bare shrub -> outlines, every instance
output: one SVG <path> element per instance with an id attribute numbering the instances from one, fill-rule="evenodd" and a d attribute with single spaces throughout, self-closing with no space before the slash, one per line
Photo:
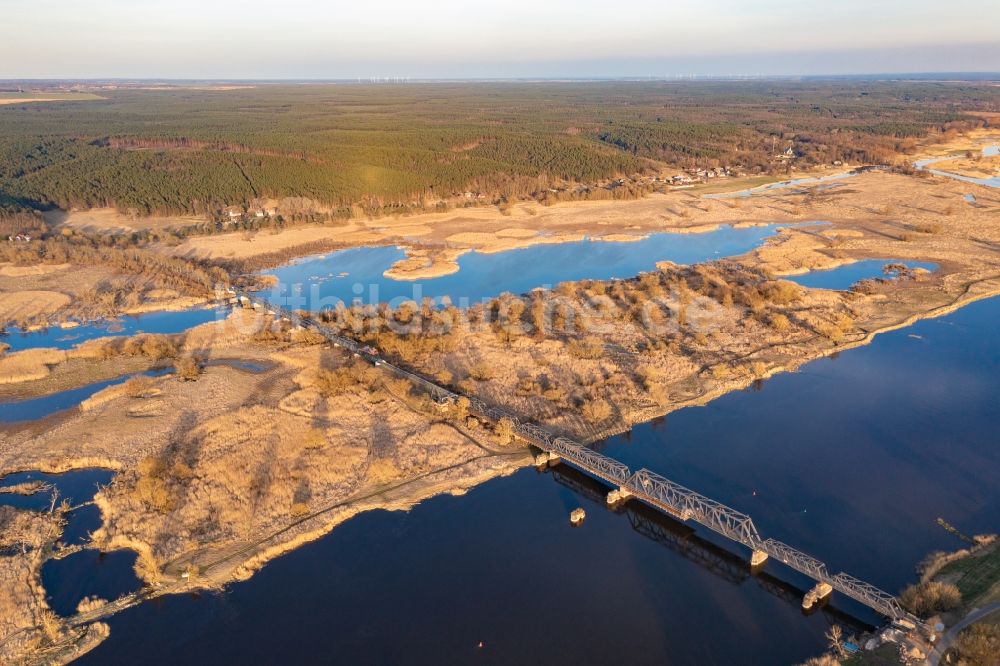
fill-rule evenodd
<path id="1" fill-rule="evenodd" d="M 997 655 L 1000 655 L 1000 625 L 987 622 L 979 622 L 961 631 L 955 644 L 955 649 L 959 657 L 959 663 L 971 666 L 992 666 L 997 664 Z"/>
<path id="2" fill-rule="evenodd" d="M 87 596 L 80 600 L 77 606 L 77 613 L 84 613 L 100 609 L 107 604 L 107 601 L 95 596 Z"/>
<path id="3" fill-rule="evenodd" d="M 817 325 L 816 328 L 817 333 L 835 343 L 840 343 L 845 337 L 846 333 L 852 329 L 854 324 L 853 320 L 845 314 L 839 314 L 834 322 L 824 322 Z"/>
<path id="4" fill-rule="evenodd" d="M 470 400 L 464 396 L 460 396 L 453 404 L 451 409 L 453 418 L 458 421 L 464 421 L 468 418 L 471 404 Z"/>
<path id="5" fill-rule="evenodd" d="M 176 345 L 167 337 L 160 335 L 150 335 L 143 338 L 141 348 L 142 354 L 155 361 L 175 357 L 177 353 Z"/>
<path id="6" fill-rule="evenodd" d="M 668 401 L 668 396 L 664 385 L 665 381 L 663 374 L 660 370 L 645 365 L 639 367 L 636 372 L 636 379 L 642 387 L 650 396 L 655 401 L 659 404 L 664 404 Z"/>
<path id="7" fill-rule="evenodd" d="M 199 377 L 202 371 L 202 367 L 198 360 L 192 356 L 184 356 L 175 360 L 174 366 L 177 377 L 184 381 L 194 381 Z"/>
<path id="8" fill-rule="evenodd" d="M 138 555 L 134 567 L 137 577 L 144 581 L 155 583 L 160 580 L 161 574 L 155 558 L 147 549 L 143 548 L 138 551 Z"/>
<path id="9" fill-rule="evenodd" d="M 779 333 L 783 333 L 789 330 L 791 326 L 790 320 L 786 315 L 779 313 L 772 313 L 768 319 L 768 323 L 772 329 Z"/>
<path id="10" fill-rule="evenodd" d="M 517 396 L 526 397 L 541 395 L 542 391 L 541 385 L 535 380 L 531 378 L 522 378 L 514 389 Z"/>
<path id="11" fill-rule="evenodd" d="M 482 362 L 474 365 L 469 368 L 469 376 L 476 381 L 490 381 L 494 376 L 494 370 L 487 364 Z"/>
<path id="12" fill-rule="evenodd" d="M 136 398 L 144 396 L 150 389 L 154 383 L 151 377 L 140 375 L 127 380 L 122 386 L 123 394 L 130 398 Z"/>
<path id="13" fill-rule="evenodd" d="M 249 341 L 254 344 L 265 346 L 279 346 L 289 342 L 290 337 L 288 333 L 280 330 L 276 330 L 271 327 L 265 327 L 249 336 Z"/>
<path id="14" fill-rule="evenodd" d="M 600 423 L 606 421 L 612 414 L 612 407 L 606 400 L 600 398 L 584 403 L 581 409 L 581 413 L 585 419 L 592 423 Z"/>
<path id="15" fill-rule="evenodd" d="M 840 666 L 840 662 L 837 658 L 830 654 L 825 654 L 817 657 L 813 657 L 799 665 L 801 666 Z"/>
<path id="16" fill-rule="evenodd" d="M 157 457 L 150 457 L 145 459 L 140 463 L 138 471 L 139 476 L 135 485 L 135 491 L 140 501 L 160 513 L 166 513 L 173 507 L 174 502 L 169 489 L 166 477 L 166 466 L 163 460 Z"/>
<path id="17" fill-rule="evenodd" d="M 97 350 L 97 358 L 101 360 L 108 360 L 115 357 L 121 353 L 121 346 L 119 341 L 112 339 L 102 342 Z"/>
<path id="18" fill-rule="evenodd" d="M 763 311 L 765 306 L 765 301 L 756 286 L 747 286 L 738 289 L 736 293 L 737 302 L 749 308 L 753 313 L 759 313 Z"/>
<path id="19" fill-rule="evenodd" d="M 373 367 L 360 361 L 356 361 L 351 364 L 334 370 L 320 370 L 316 375 L 314 381 L 318 390 L 326 396 L 335 396 L 360 387 L 366 388 L 369 392 L 373 392 L 382 387 L 382 375 Z"/>
<path id="20" fill-rule="evenodd" d="M 576 358 L 585 359 L 596 359 L 601 357 L 605 350 L 599 338 L 589 336 L 580 340 L 576 339 L 571 339 L 567 345 L 567 351 Z"/>
<path id="21" fill-rule="evenodd" d="M 920 616 L 925 617 L 936 613 L 953 609 L 961 605 L 961 593 L 955 585 L 936 581 L 930 581 L 908 586 L 899 597 L 902 605 L 912 612 Z"/>
<path id="22" fill-rule="evenodd" d="M 510 418 L 504 417 L 497 422 L 494 429 L 494 435 L 498 443 L 503 446 L 510 445 L 514 440 L 514 426 L 513 422 Z"/>
<path id="23" fill-rule="evenodd" d="M 860 294 L 871 295 L 879 292 L 880 281 L 873 279 L 867 279 L 859 281 L 850 287 L 850 291 Z"/>
<path id="24" fill-rule="evenodd" d="M 564 400 L 566 396 L 566 392 L 558 386 L 550 385 L 543 392 L 543 397 L 547 400 L 554 402 L 558 402 Z"/>
<path id="25" fill-rule="evenodd" d="M 801 288 L 796 284 L 789 281 L 782 280 L 770 282 L 764 287 L 764 295 L 767 300 L 777 305 L 786 305 L 799 299 L 801 295 Z"/>

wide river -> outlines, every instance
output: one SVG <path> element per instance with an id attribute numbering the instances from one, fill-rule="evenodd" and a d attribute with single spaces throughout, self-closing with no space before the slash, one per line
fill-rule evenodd
<path id="1" fill-rule="evenodd" d="M 225 593 L 165 597 L 110 618 L 111 637 L 80 663 L 374 663 L 397 664 L 487 663 L 792 664 L 823 650 L 830 621 L 857 627 L 873 615 L 836 595 L 832 607 L 805 617 L 799 605 L 807 580 L 771 561 L 760 575 L 749 575 L 744 550 L 631 505 L 621 513 L 604 509 L 600 487 L 558 467 L 543 473 L 532 468 L 486 483 L 463 496 L 433 498 L 404 513 L 373 512 L 359 515 L 319 540 L 273 561 L 247 582 L 232 585 Z M 872 345 L 808 364 L 801 372 L 777 376 L 752 390 L 730 394 L 704 407 L 683 410 L 602 443 L 599 448 L 635 468 L 645 466 L 753 515 L 759 529 L 825 560 L 833 571 L 844 570 L 894 593 L 915 579 L 914 566 L 931 549 L 956 549 L 963 544 L 935 524 L 940 516 L 968 534 L 998 530 L 1000 498 L 1000 358 L 995 331 L 1000 323 L 1000 298 L 878 337 Z M 568 512 L 581 505 L 588 513 L 581 528 L 569 527 Z"/>

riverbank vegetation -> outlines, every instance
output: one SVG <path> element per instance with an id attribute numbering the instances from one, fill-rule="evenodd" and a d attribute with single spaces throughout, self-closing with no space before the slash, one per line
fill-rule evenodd
<path id="1" fill-rule="evenodd" d="M 54 544 L 62 530 L 63 516 L 58 511 L 53 513 L 21 510 L 8 506 L 0 506 L 0 662 L 11 663 L 38 648 L 43 642 L 58 639 L 63 632 L 60 621 L 46 603 L 39 573 L 48 548 Z"/>
<path id="2" fill-rule="evenodd" d="M 23 242 L 0 242 L 0 327 L 15 323 L 23 329 L 33 326 L 45 326 L 70 319 L 89 320 L 160 308 L 187 307 L 214 297 L 216 285 L 228 283 L 228 273 L 221 268 L 139 247 L 104 241 L 102 236 L 67 230 L 64 234 Z"/>

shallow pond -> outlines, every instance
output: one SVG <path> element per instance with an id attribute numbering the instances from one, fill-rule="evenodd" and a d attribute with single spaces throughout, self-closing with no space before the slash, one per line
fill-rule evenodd
<path id="1" fill-rule="evenodd" d="M 0 422 L 13 422 L 33 420 L 43 418 L 78 405 L 82 402 L 103 389 L 126 381 L 133 376 L 129 375 L 109 380 L 94 383 L 81 387 L 34 398 L 11 402 L 0 402 Z M 170 368 L 141 373 L 147 376 L 161 376 L 170 372 Z"/>
<path id="2" fill-rule="evenodd" d="M 778 225 L 737 228 L 726 226 L 711 232 L 687 234 L 661 233 L 634 242 L 614 242 L 593 240 L 541 245 L 491 254 L 471 252 L 458 258 L 459 272 L 450 275 L 412 282 L 395 280 L 383 276 L 384 271 L 406 255 L 397 247 L 355 248 L 297 261 L 269 272 L 279 280 L 277 288 L 261 293 L 273 303 L 316 311 L 358 299 L 365 303 L 387 302 L 393 304 L 408 300 L 449 297 L 454 304 L 462 307 L 508 292 L 518 294 L 566 281 L 631 277 L 641 272 L 653 270 L 659 260 L 687 264 L 743 254 L 757 247 L 776 232 Z"/>
<path id="3" fill-rule="evenodd" d="M 884 267 L 888 264 L 901 264 L 910 269 L 921 268 L 932 272 L 938 269 L 937 263 L 925 262 L 879 259 L 872 259 L 851 263 L 827 270 L 818 270 L 800 275 L 786 276 L 782 278 L 796 283 L 804 287 L 837 290 L 847 290 L 854 284 L 862 280 L 876 278 L 895 278 L 896 274 L 885 274 Z"/>
<path id="4" fill-rule="evenodd" d="M 62 615 L 71 615 L 84 597 L 94 595 L 110 600 L 139 588 L 140 583 L 134 573 L 135 553 L 128 551 L 105 553 L 86 549 L 61 559 L 47 561 L 43 566 L 41 574 L 49 603 L 55 612 Z M 93 499 L 98 487 L 110 483 L 114 475 L 113 471 L 100 469 L 83 469 L 60 474 L 51 474 L 34 471 L 15 473 L 0 479 L 0 487 L 35 481 L 41 481 L 58 490 L 58 502 L 65 500 L 78 507 L 68 513 L 67 521 L 59 541 L 69 545 L 88 544 L 90 535 L 101 526 L 101 512 L 95 505 L 78 506 Z M 50 507 L 52 489 L 30 495 L 0 493 L 0 504 L 26 509 L 45 511 Z"/>
<path id="5" fill-rule="evenodd" d="M 96 493 L 99 485 L 107 485 L 115 474 L 109 470 L 92 468 L 72 471 L 60 474 L 45 473 L 36 471 L 18 472 L 0 478 L 0 487 L 12 486 L 27 482 L 40 481 L 58 490 L 59 500 L 68 499 L 72 505 L 77 505 L 91 500 Z M 50 503 L 50 492 L 44 492 L 26 496 L 0 492 L 0 504 L 35 510 L 48 510 Z"/>
<path id="6" fill-rule="evenodd" d="M 217 358 L 209 361 L 206 365 L 215 367 L 222 366 L 229 367 L 252 374 L 260 374 L 272 367 L 270 363 L 262 362 L 257 362 L 244 359 L 228 358 Z"/>
<path id="7" fill-rule="evenodd" d="M 268 662 L 323 663 L 615 663 L 796 664 L 826 648 L 824 633 L 834 621 L 854 631 L 873 614 L 837 594 L 829 608 L 805 618 L 799 604 L 809 581 L 771 561 L 758 576 L 748 574 L 744 549 L 631 506 L 621 514 L 604 509 L 602 488 L 558 467 L 541 474 L 530 468 L 480 486 L 462 497 L 436 497 L 405 513 L 372 512 L 358 516 L 320 540 L 281 557 L 221 595 L 167 597 L 111 618 L 112 636 L 80 663 Z M 872 345 L 807 365 L 801 372 L 777 376 L 752 390 L 730 394 L 702 408 L 685 409 L 604 442 L 600 448 L 636 469 L 643 465 L 752 515 L 759 530 L 825 560 L 833 571 L 844 570 L 894 593 L 915 579 L 914 566 L 931 549 L 956 549 L 964 545 L 934 523 L 940 515 L 966 533 L 997 531 L 1000 467 L 995 425 L 1000 421 L 1000 358 L 994 333 L 1000 323 L 1000 298 L 975 304 L 949 316 L 877 337 Z M 567 514 L 580 505 L 588 511 L 583 526 L 571 529 Z"/>
<path id="8" fill-rule="evenodd" d="M 139 589 L 141 584 L 134 571 L 134 566 L 137 556 L 133 551 L 116 551 L 104 553 L 91 549 L 85 549 L 60 559 L 50 560 L 43 565 L 41 573 L 42 584 L 48 593 L 47 598 L 50 607 L 59 615 L 66 616 L 74 614 L 80 601 L 87 597 L 97 597 L 109 601 Z"/>
<path id="9" fill-rule="evenodd" d="M 80 469 L 60 474 L 47 474 L 40 472 L 19 472 L 0 479 L 0 486 L 11 486 L 26 482 L 42 481 L 51 487 L 32 495 L 18 495 L 10 493 L 0 493 L 0 504 L 38 511 L 47 511 L 52 503 L 52 493 L 53 489 L 58 491 L 57 503 L 67 499 L 71 505 L 76 507 L 66 517 L 66 522 L 59 540 L 68 545 L 84 544 L 90 541 L 90 534 L 101 526 L 101 511 L 95 505 L 79 506 L 93 499 L 98 487 L 110 484 L 115 472 L 104 469 Z"/>
<path id="10" fill-rule="evenodd" d="M 99 528 L 102 521 L 99 509 L 95 505 L 79 506 L 91 500 L 100 486 L 109 484 L 115 474 L 111 471 L 102 469 L 82 469 L 59 474 L 48 474 L 35 471 L 15 473 L 0 479 L 0 487 L 16 485 L 23 482 L 40 481 L 49 484 L 50 488 L 32 495 L 20 495 L 0 492 L 0 504 L 41 511 L 48 510 L 51 504 L 52 492 L 53 488 L 58 490 L 58 503 L 68 499 L 71 505 L 79 507 L 69 512 L 60 541 L 69 545 L 88 543 L 90 534 Z"/>
<path id="11" fill-rule="evenodd" d="M 117 319 L 84 324 L 73 328 L 54 327 L 35 331 L 22 331 L 16 327 L 7 329 L 6 335 L 0 337 L 0 341 L 11 346 L 10 352 L 34 348 L 44 348 L 69 349 L 85 341 L 110 336 L 129 336 L 141 333 L 156 334 L 173 334 L 182 332 L 197 325 L 215 320 L 219 314 L 215 308 L 197 308 L 187 310 L 154 312 L 137 316 L 127 316 Z M 222 317 L 228 311 L 222 310 Z"/>

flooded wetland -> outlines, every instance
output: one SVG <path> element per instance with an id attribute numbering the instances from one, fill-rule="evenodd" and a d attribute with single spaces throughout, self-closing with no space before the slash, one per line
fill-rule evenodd
<path id="1" fill-rule="evenodd" d="M 363 83 L 102 89 L 95 99 L 36 91 L 0 108 L 0 162 L 0 446 L 0 663 L 797 664 L 868 663 L 934 664 L 969 649 L 957 633 L 976 608 L 1000 603 L 1000 581 L 990 577 L 1000 502 L 1000 352 L 1000 197 L 996 180 L 998 91 L 977 82 L 723 83 L 589 82 L 398 85 L 388 97 Z"/>

